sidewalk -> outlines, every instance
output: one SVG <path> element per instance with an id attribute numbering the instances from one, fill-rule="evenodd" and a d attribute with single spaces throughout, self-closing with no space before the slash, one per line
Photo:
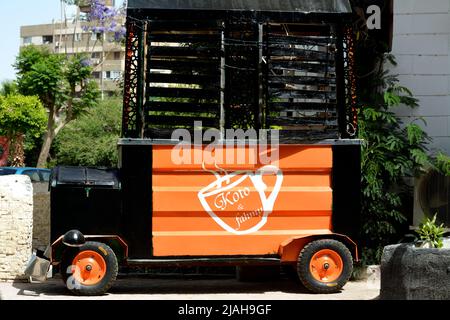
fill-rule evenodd
<path id="1" fill-rule="evenodd" d="M 186 279 L 158 278 L 129 278 L 123 277 L 118 279 L 108 294 L 100 297 L 74 297 L 66 290 L 60 278 L 50 279 L 44 283 L 0 283 L 0 299 L 9 300 L 81 300 L 85 299 L 108 300 L 370 300 L 378 298 L 380 290 L 379 281 L 357 281 L 349 282 L 340 293 L 326 295 L 309 293 L 292 280 L 284 279 L 271 282 L 239 282 L 234 279 L 208 279 L 196 278 Z"/>

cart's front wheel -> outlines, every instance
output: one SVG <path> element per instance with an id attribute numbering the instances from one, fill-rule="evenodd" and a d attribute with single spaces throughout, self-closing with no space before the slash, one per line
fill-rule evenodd
<path id="1" fill-rule="evenodd" d="M 304 247 L 299 256 L 297 267 L 298 274 L 301 281 L 304 286 L 311 291 L 317 293 L 332 293 L 339 292 L 349 279 L 353 269 L 352 257 L 350 252 L 346 246 L 339 241 L 328 239 L 324 239 L 311 242 Z"/>
<path id="2" fill-rule="evenodd" d="M 102 243 L 96 242 L 88 242 L 79 248 L 68 248 L 63 255 L 61 267 L 61 273 L 64 281 L 68 289 L 75 294 L 88 296 L 101 295 L 107 292 L 117 277 L 118 269 L 118 264 L 117 259 L 112 249 L 108 246 Z"/>

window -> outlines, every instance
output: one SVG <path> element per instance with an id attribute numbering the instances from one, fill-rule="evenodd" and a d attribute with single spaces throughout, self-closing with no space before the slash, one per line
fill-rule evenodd
<path id="1" fill-rule="evenodd" d="M 112 80 L 116 80 L 121 78 L 121 71 L 105 71 L 104 74 L 104 79 Z"/>
<path id="2" fill-rule="evenodd" d="M 33 170 L 27 170 L 23 172 L 23 174 L 28 176 L 30 177 L 32 182 L 40 182 L 40 177 L 38 172 Z"/>
<path id="3" fill-rule="evenodd" d="M 24 37 L 23 39 L 23 43 L 24 45 L 28 45 L 32 44 L 32 37 Z"/>
<path id="4" fill-rule="evenodd" d="M 47 171 L 40 171 L 40 172 L 42 179 L 43 182 L 49 182 L 50 178 L 51 172 Z"/>
<path id="5" fill-rule="evenodd" d="M 93 72 L 92 75 L 94 79 L 100 79 L 100 72 Z"/>
<path id="6" fill-rule="evenodd" d="M 82 34 L 78 33 L 77 33 L 73 36 L 75 36 L 75 42 L 80 42 L 82 39 Z"/>
<path id="7" fill-rule="evenodd" d="M 0 169 L 0 176 L 5 175 L 12 175 L 16 173 L 16 170 L 15 169 L 1 168 Z"/>
<path id="8" fill-rule="evenodd" d="M 101 53 L 99 52 L 93 52 L 92 54 L 92 58 L 95 59 L 100 59 L 101 57 Z"/>
<path id="9" fill-rule="evenodd" d="M 91 36 L 91 40 L 94 41 L 98 41 L 102 39 L 102 34 L 100 33 L 92 33 Z"/>
<path id="10" fill-rule="evenodd" d="M 121 52 L 114 52 L 114 60 L 121 60 Z"/>
<path id="11" fill-rule="evenodd" d="M 119 71 L 111 71 L 111 79 L 116 80 L 121 78 L 121 72 Z"/>
<path id="12" fill-rule="evenodd" d="M 52 44 L 53 42 L 53 36 L 51 35 L 46 35 L 42 37 L 43 39 L 43 44 Z"/>

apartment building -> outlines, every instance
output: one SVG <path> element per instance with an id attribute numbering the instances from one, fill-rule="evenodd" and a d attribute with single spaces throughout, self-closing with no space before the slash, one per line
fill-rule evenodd
<path id="1" fill-rule="evenodd" d="M 86 53 L 91 59 L 94 69 L 93 76 L 98 83 L 103 97 L 110 96 L 116 93 L 119 89 L 118 85 L 125 67 L 125 47 L 116 42 L 113 35 L 96 34 L 83 29 L 83 22 L 75 23 L 67 23 L 63 21 L 54 21 L 53 23 L 37 25 L 22 26 L 20 31 L 21 41 L 20 43 L 21 47 L 32 45 L 42 46 L 48 48 L 51 52 L 71 55 L 77 53 Z"/>

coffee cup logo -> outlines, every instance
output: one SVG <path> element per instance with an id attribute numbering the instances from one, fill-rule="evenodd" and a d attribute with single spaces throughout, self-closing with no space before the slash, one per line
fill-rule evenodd
<path id="1" fill-rule="evenodd" d="M 198 193 L 198 197 L 205 211 L 225 230 L 231 233 L 238 235 L 250 234 L 259 230 L 267 223 L 268 217 L 272 212 L 283 181 L 283 172 L 276 166 L 269 165 L 259 169 L 255 172 L 249 171 L 238 171 L 229 173 L 222 169 L 218 168 L 223 175 L 214 171 L 210 171 L 216 176 L 216 181 L 204 188 Z M 276 175 L 276 181 L 269 196 L 265 195 L 268 189 L 262 178 L 267 175 Z"/>

